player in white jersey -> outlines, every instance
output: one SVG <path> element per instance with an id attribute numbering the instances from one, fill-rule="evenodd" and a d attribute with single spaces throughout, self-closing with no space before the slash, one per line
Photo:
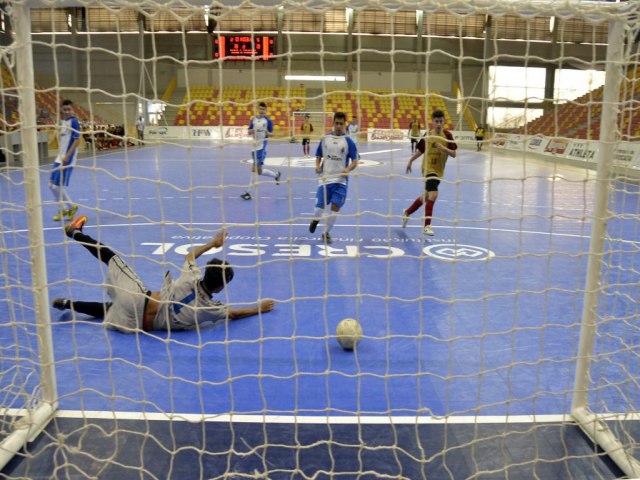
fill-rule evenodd
<path id="1" fill-rule="evenodd" d="M 267 152 L 268 138 L 273 135 L 273 124 L 270 118 L 266 116 L 266 103 L 260 102 L 258 106 L 258 115 L 251 120 L 248 129 L 248 133 L 253 136 L 253 148 L 252 152 L 253 164 L 251 172 L 251 177 L 248 188 L 241 196 L 244 200 L 250 200 L 255 192 L 254 185 L 256 181 L 256 175 L 264 175 L 275 179 L 276 184 L 280 183 L 281 171 L 273 171 L 263 167 Z"/>
<path id="2" fill-rule="evenodd" d="M 233 309 L 212 298 L 213 294 L 220 293 L 233 278 L 233 268 L 224 261 L 215 258 L 206 263 L 204 276 L 195 261 L 198 257 L 212 248 L 221 248 L 227 235 L 224 230 L 208 243 L 194 248 L 185 257 L 180 277 L 173 282 L 170 272 L 166 272 L 161 291 L 151 291 L 147 289 L 137 275 L 122 259 L 106 246 L 81 231 L 88 218 L 83 215 L 65 226 L 66 235 L 79 242 L 93 255 L 107 265 L 108 276 L 107 289 L 111 303 L 74 301 L 63 298 L 54 298 L 52 307 L 62 310 L 69 309 L 99 319 L 104 319 L 104 324 L 109 328 L 127 333 L 157 330 L 182 330 L 195 329 L 271 311 L 274 307 L 274 300 L 264 299 L 252 307 Z"/>
<path id="3" fill-rule="evenodd" d="M 326 206 L 330 205 L 331 212 L 327 215 L 323 240 L 327 245 L 332 243 L 330 232 L 336 221 L 337 214 L 346 201 L 348 181 L 349 174 L 358 166 L 358 156 L 356 144 L 350 137 L 345 134 L 346 115 L 341 112 L 335 112 L 333 120 L 333 131 L 324 137 L 318 146 L 316 153 L 316 173 L 320 174 L 319 185 L 316 196 L 315 215 L 309 226 L 309 232 L 314 233 L 320 221 Z"/>
<path id="4" fill-rule="evenodd" d="M 67 99 L 62 102 L 61 110 L 63 119 L 60 126 L 58 143 L 59 147 L 59 153 L 54 162 L 50 176 L 49 186 L 54 198 L 56 202 L 60 202 L 61 207 L 58 212 L 52 219 L 58 221 L 66 217 L 71 221 L 77 211 L 78 205 L 74 204 L 64 188 L 68 186 L 72 174 L 77 155 L 77 151 L 80 141 L 80 126 L 78 120 L 73 114 L 73 105 L 72 101 Z"/>
<path id="5" fill-rule="evenodd" d="M 346 130 L 349 136 L 354 142 L 357 146 L 358 141 L 358 137 L 360 130 L 359 123 L 358 125 L 357 117 L 354 116 L 352 120 L 348 125 Z"/>

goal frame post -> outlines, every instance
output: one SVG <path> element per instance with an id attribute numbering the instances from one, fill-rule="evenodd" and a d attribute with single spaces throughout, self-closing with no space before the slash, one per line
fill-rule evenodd
<path id="1" fill-rule="evenodd" d="M 25 181 L 25 198 L 29 236 L 29 250 L 31 258 L 31 276 L 33 289 L 35 324 L 38 347 L 38 362 L 36 366 L 39 373 L 38 404 L 33 408 L 23 408 L 9 412 L 3 408 L 3 412 L 20 419 L 13 422 L 13 430 L 0 442 L 0 470 L 29 442 L 34 440 L 53 418 L 57 409 L 58 401 L 50 315 L 46 263 L 40 182 L 39 160 L 37 144 L 36 109 L 32 43 L 30 23 L 30 6 L 14 2 L 9 11 L 14 26 L 16 51 L 16 70 L 18 82 L 19 106 L 23 152 L 23 165 Z"/>
<path id="2" fill-rule="evenodd" d="M 600 147 L 595 158 L 597 167 L 595 185 L 590 241 L 585 284 L 578 350 L 572 397 L 571 415 L 585 434 L 601 447 L 626 475 L 633 477 L 640 477 L 640 462 L 626 451 L 623 445 L 607 425 L 605 420 L 613 418 L 610 414 L 603 415 L 593 412 L 589 407 L 589 392 L 591 357 L 594 350 L 597 326 L 597 313 L 601 289 L 600 284 L 602 273 L 602 258 L 607 230 L 608 213 L 609 187 L 615 156 L 615 146 L 624 57 L 625 37 L 623 21 L 609 21 L 605 77 L 600 124 Z"/>

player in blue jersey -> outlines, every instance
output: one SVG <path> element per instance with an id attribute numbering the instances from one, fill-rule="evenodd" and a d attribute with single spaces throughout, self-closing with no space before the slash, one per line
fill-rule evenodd
<path id="1" fill-rule="evenodd" d="M 173 282 L 171 272 L 166 272 L 160 292 L 147 289 L 134 271 L 114 251 L 82 232 L 88 217 L 82 215 L 65 226 L 66 235 L 79 242 L 94 256 L 106 264 L 108 273 L 107 292 L 111 303 L 74 301 L 63 298 L 55 298 L 52 303 L 53 307 L 60 310 L 68 309 L 100 319 L 104 318 L 104 324 L 109 328 L 127 333 L 157 330 L 186 330 L 209 326 L 228 320 L 233 320 L 271 311 L 274 307 L 274 300 L 264 299 L 252 307 L 233 309 L 212 298 L 213 294 L 219 294 L 233 278 L 233 268 L 224 261 L 215 258 L 206 263 L 204 275 L 196 262 L 197 258 L 212 248 L 221 248 L 227 235 L 224 230 L 208 243 L 194 248 L 186 255 L 179 278 Z"/>
<path id="2" fill-rule="evenodd" d="M 346 115 L 341 112 L 335 112 L 333 120 L 333 131 L 324 137 L 318 146 L 316 153 L 316 173 L 320 174 L 319 185 L 316 196 L 316 202 L 314 218 L 309 225 L 309 232 L 314 233 L 320 221 L 326 206 L 330 205 L 330 212 L 326 218 L 325 230 L 322 237 L 326 244 L 332 244 L 330 232 L 336 221 L 337 215 L 346 200 L 349 174 L 358 166 L 358 155 L 356 145 L 352 138 L 345 134 Z"/>
<path id="3" fill-rule="evenodd" d="M 65 189 L 68 185 L 71 177 L 76 160 L 78 147 L 80 142 L 80 126 L 78 120 L 73 113 L 73 102 L 67 99 L 63 101 L 61 106 L 63 119 L 60 126 L 58 143 L 59 147 L 59 153 L 54 162 L 50 176 L 49 186 L 56 202 L 59 202 L 60 206 L 59 212 L 52 219 L 58 221 L 65 217 L 71 221 L 78 209 L 78 205 L 74 204 Z"/>
<path id="4" fill-rule="evenodd" d="M 241 196 L 244 200 L 250 200 L 254 191 L 254 185 L 256 181 L 256 175 L 264 175 L 275 179 L 276 184 L 279 184 L 281 174 L 280 170 L 275 172 L 263 167 L 267 152 L 268 138 L 273 135 L 273 123 L 270 118 L 266 116 L 267 106 L 265 102 L 260 102 L 258 106 L 258 115 L 251 120 L 248 129 L 248 133 L 253 136 L 253 148 L 252 153 L 253 163 L 250 182 L 248 188 Z"/>

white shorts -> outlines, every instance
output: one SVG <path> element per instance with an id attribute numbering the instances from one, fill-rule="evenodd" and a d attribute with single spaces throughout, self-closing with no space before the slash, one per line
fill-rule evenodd
<path id="1" fill-rule="evenodd" d="M 119 256 L 114 255 L 108 263 L 108 281 L 107 292 L 113 303 L 108 310 L 104 320 L 105 325 L 109 328 L 128 333 L 143 329 L 144 312 L 146 302 L 150 293 L 145 287 L 137 275 Z"/>

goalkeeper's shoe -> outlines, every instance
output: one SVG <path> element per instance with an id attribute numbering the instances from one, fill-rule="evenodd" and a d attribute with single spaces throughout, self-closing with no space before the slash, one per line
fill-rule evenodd
<path id="1" fill-rule="evenodd" d="M 426 225 L 423 230 L 423 234 L 425 235 L 432 236 L 434 235 L 434 232 L 431 226 L 430 225 Z"/>
<path id="2" fill-rule="evenodd" d="M 322 239 L 324 243 L 328 245 L 333 243 L 333 241 L 329 233 L 327 232 L 322 234 Z"/>
<path id="3" fill-rule="evenodd" d="M 406 227 L 409 220 L 409 215 L 406 210 L 403 210 L 402 215 L 402 228 L 404 228 Z"/>
<path id="4" fill-rule="evenodd" d="M 52 302 L 52 307 L 58 310 L 65 310 L 70 308 L 70 302 L 68 299 L 62 298 L 54 298 Z"/>
<path id="5" fill-rule="evenodd" d="M 62 209 L 58 211 L 58 212 L 53 218 L 54 221 L 61 221 L 66 214 L 67 216 L 68 210 L 64 209 Z"/>
<path id="6" fill-rule="evenodd" d="M 65 212 L 68 221 L 69 220 L 73 220 L 73 219 L 79 208 L 77 204 L 73 204 L 71 209 L 70 209 Z"/>
<path id="7" fill-rule="evenodd" d="M 275 181 L 276 185 L 278 185 L 280 184 L 281 172 L 279 171 L 278 170 L 275 177 Z"/>
<path id="8" fill-rule="evenodd" d="M 65 225 L 64 229 L 67 236 L 73 238 L 74 232 L 78 231 L 82 232 L 83 225 L 88 221 L 88 217 L 85 215 L 81 215 L 71 222 Z"/>
<path id="9" fill-rule="evenodd" d="M 319 221 L 314 219 L 314 220 L 311 221 L 309 228 L 310 233 L 314 233 L 319 223 Z"/>
<path id="10" fill-rule="evenodd" d="M 243 193 L 245 194 L 240 195 L 240 199 L 241 198 L 245 200 L 251 200 L 252 197 L 250 193 L 248 192 Z"/>

